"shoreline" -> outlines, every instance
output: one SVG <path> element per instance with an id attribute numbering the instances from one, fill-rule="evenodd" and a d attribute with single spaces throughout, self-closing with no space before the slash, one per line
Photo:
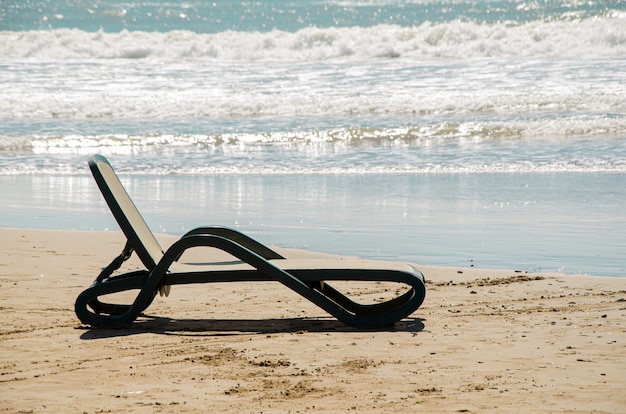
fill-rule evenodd
<path id="1" fill-rule="evenodd" d="M 7 317 L 0 331 L 1 397 L 4 402 L 0 412 L 30 411 L 55 412 L 205 412 L 209 411 L 320 412 L 407 412 L 416 408 L 431 412 L 498 412 L 523 408 L 531 412 L 621 412 L 626 404 L 626 361 L 622 358 L 626 350 L 626 291 L 620 278 L 523 272 L 501 269 L 459 268 L 417 265 L 428 281 L 426 302 L 409 318 L 383 331 L 360 331 L 348 328 L 282 287 L 272 283 L 252 284 L 241 283 L 176 286 L 168 299 L 158 298 L 138 322 L 123 330 L 92 329 L 80 324 L 72 309 L 77 294 L 91 284 L 98 271 L 120 252 L 125 241 L 121 232 L 42 230 L 0 228 L 0 302 Z M 164 246 L 173 241 L 175 236 L 157 235 Z M 289 253 L 316 256 L 317 252 L 288 249 Z M 139 265 L 134 255 L 123 269 Z"/>
<path id="2" fill-rule="evenodd" d="M 618 187 L 620 175 L 601 174 L 513 175 L 394 176 L 374 175 L 364 179 L 339 174 L 335 176 L 267 176 L 195 177 L 167 176 L 153 178 L 122 175 L 123 182 L 147 222 L 155 232 L 181 235 L 195 226 L 216 223 L 236 228 L 268 244 L 320 250 L 365 258 L 393 259 L 444 266 L 468 266 L 554 272 L 625 277 L 624 256 L 626 241 L 623 234 L 614 230 L 625 222 L 616 212 L 626 201 L 624 194 L 605 189 Z M 112 230 L 118 227 L 91 176 L 73 177 L 27 176 L 5 177 L 0 180 L 6 190 L 5 202 L 0 208 L 0 226 L 55 229 Z M 585 195 L 579 200 L 574 194 Z"/>

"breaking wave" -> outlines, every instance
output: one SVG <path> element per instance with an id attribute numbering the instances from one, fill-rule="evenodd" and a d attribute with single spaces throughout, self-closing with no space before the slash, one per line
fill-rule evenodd
<path id="1" fill-rule="evenodd" d="M 608 11 L 604 16 L 580 19 L 576 18 L 547 21 L 533 21 L 521 24 L 505 23 L 479 23 L 458 21 L 438 23 L 427 22 L 413 27 L 384 24 L 368 27 L 336 27 L 324 28 L 310 27 L 291 32 L 276 30 L 268 32 L 248 32 L 228 31 L 212 34 L 206 34 L 183 30 L 164 32 L 126 31 L 111 33 L 102 31 L 90 32 L 77 29 L 32 30 L 20 32 L 6 31 L 0 32 L 0 59 L 31 59 L 48 60 L 85 59 L 142 59 L 175 60 L 202 59 L 228 61 L 320 61 L 338 59 L 359 61 L 377 59 L 452 59 L 508 57 L 531 58 L 617 57 L 626 55 L 626 12 Z"/>

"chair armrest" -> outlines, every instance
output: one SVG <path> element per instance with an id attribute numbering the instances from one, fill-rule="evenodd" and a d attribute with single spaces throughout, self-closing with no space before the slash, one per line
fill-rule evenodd
<path id="1" fill-rule="evenodd" d="M 284 257 L 278 253 L 266 246 L 246 235 L 234 229 L 220 226 L 203 226 L 191 230 L 184 235 L 183 238 L 196 235 L 212 235 L 221 237 L 232 241 L 242 246 L 267 260 L 278 259 L 284 259 Z M 176 259 L 177 261 L 180 257 L 180 255 Z"/>

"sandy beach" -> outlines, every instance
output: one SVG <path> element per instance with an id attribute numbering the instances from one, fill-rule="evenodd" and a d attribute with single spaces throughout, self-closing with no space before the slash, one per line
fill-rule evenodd
<path id="1" fill-rule="evenodd" d="M 408 319 L 385 331 L 361 331 L 348 328 L 277 283 L 176 286 L 169 298 L 159 298 L 130 329 L 94 329 L 80 324 L 73 311 L 74 299 L 124 246 L 124 236 L 118 231 L 102 232 L 16 229 L 1 228 L 0 233 L 0 305 L 6 320 L 0 329 L 0 412 L 139 413 L 251 412 L 626 412 L 626 286 L 623 278 L 584 276 L 470 268 L 448 268 L 417 265 L 427 278 L 427 296 L 423 305 Z M 138 267 L 140 262 L 133 256 L 123 269 Z M 162 234 L 161 240 L 166 246 L 176 238 Z M 292 255 L 317 255 L 309 251 L 288 251 Z"/>

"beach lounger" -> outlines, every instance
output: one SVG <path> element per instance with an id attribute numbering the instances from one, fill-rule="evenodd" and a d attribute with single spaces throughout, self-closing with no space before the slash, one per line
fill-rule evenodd
<path id="1" fill-rule="evenodd" d="M 315 304 L 350 327 L 366 329 L 388 327 L 413 313 L 423 302 L 425 295 L 424 277 L 418 270 L 407 264 L 362 260 L 332 260 L 324 259 L 291 260 L 234 229 L 213 226 L 196 228 L 183 236 L 164 252 L 135 206 L 107 159 L 99 154 L 89 158 L 90 169 L 108 205 L 127 239 L 123 252 L 103 269 L 91 286 L 78 295 L 75 304 L 75 312 L 82 323 L 100 327 L 128 326 L 147 309 L 158 293 L 167 296 L 171 285 L 198 283 L 233 282 L 279 282 Z M 329 281 L 350 281 L 395 282 L 404 288 L 405 292 L 383 302 L 360 304 L 329 285 Z M 187 249 L 200 246 L 219 249 L 233 256 L 233 261 L 202 264 L 186 264 L 177 262 Z M 100 297 L 128 290 L 138 290 L 137 296 L 132 304 L 115 304 L 103 302 Z M 113 274 L 134 251 L 147 269 L 117 274 Z"/>

